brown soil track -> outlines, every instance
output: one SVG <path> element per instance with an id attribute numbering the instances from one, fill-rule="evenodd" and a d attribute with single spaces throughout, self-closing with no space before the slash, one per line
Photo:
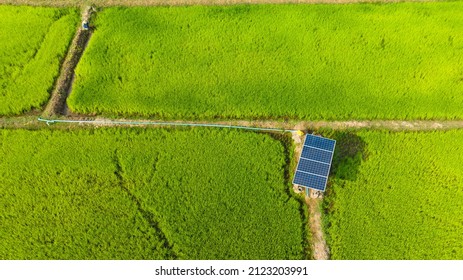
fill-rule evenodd
<path id="1" fill-rule="evenodd" d="M 205 121 L 173 120 L 139 119 L 110 119 L 99 116 L 88 116 L 73 114 L 71 117 L 61 116 L 55 119 L 78 121 L 90 121 L 95 120 L 99 122 L 98 124 L 87 123 L 81 125 L 96 126 L 130 126 L 127 124 L 119 124 L 113 123 L 114 121 L 129 122 L 155 122 L 184 123 L 230 125 L 266 128 L 275 128 L 283 130 L 317 130 L 323 128 L 328 128 L 338 130 L 347 130 L 370 129 L 397 131 L 438 131 L 456 129 L 463 129 L 463 120 L 427 120 L 411 121 L 393 120 L 345 121 L 298 121 L 264 120 L 266 121 L 255 120 L 249 121 L 245 120 L 213 121 L 215 120 Z M 29 123 L 34 119 L 39 127 L 42 124 L 36 121 L 40 114 L 34 113 L 34 114 L 10 117 L 0 117 L 0 127 L 8 127 L 8 123 L 16 123 L 15 127 L 20 127 L 22 123 Z M 144 125 L 136 125 L 149 127 L 154 125 L 148 124 Z M 170 126 L 168 125 L 155 125 L 158 126 Z"/>
<path id="2" fill-rule="evenodd" d="M 328 260 L 330 256 L 329 251 L 324 235 L 322 224 L 322 220 L 321 213 L 320 209 L 323 198 L 321 197 L 316 198 L 314 197 L 306 197 L 305 200 L 309 210 L 309 225 L 311 233 L 311 241 L 313 256 L 313 260 Z"/>
<path id="3" fill-rule="evenodd" d="M 209 121 L 167 120 L 145 119 L 110 119 L 96 116 L 80 116 L 76 115 L 73 117 L 63 118 L 76 121 L 83 120 L 96 120 L 100 122 L 98 126 L 127 126 L 123 124 L 114 124 L 113 121 L 132 122 L 157 122 L 184 123 L 207 124 L 231 125 L 252 127 L 269 128 L 275 128 L 285 130 L 317 130 L 323 128 L 329 128 L 338 130 L 357 129 L 371 129 L 399 131 L 421 131 L 440 130 L 463 129 L 463 120 L 431 120 L 409 121 L 388 120 L 352 121 L 291 121 L 271 120 L 261 121 L 257 120 L 251 121 L 242 120 L 218 121 L 211 120 Z"/>
<path id="4" fill-rule="evenodd" d="M 149 6 L 172 5 L 222 5 L 245 4 L 283 4 L 287 3 L 312 4 L 322 3 L 337 4 L 341 4 L 365 2 L 377 3 L 382 2 L 438 2 L 440 1 L 426 0 L 0 0 L 0 4 L 26 5 L 39 6 L 83 6 L 92 4 L 99 7 L 112 6 Z"/>
<path id="5" fill-rule="evenodd" d="M 69 47 L 68 52 L 61 67 L 60 74 L 57 80 L 49 101 L 44 110 L 43 115 L 48 117 L 65 114 L 66 100 L 71 90 L 74 79 L 74 71 L 86 47 L 91 36 L 91 30 L 83 30 L 79 23 L 78 29 Z M 90 7 L 86 7 L 83 11 L 82 16 L 82 21 L 90 21 L 91 11 L 92 11 Z"/>

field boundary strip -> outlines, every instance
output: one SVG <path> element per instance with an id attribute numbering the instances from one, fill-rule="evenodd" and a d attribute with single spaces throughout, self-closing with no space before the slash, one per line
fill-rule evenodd
<path id="1" fill-rule="evenodd" d="M 56 123 L 71 123 L 107 125 L 144 125 L 167 126 L 176 126 L 199 127 L 213 127 L 220 128 L 241 129 L 263 131 L 291 132 L 296 132 L 297 130 L 288 129 L 280 128 L 274 128 L 254 127 L 248 126 L 230 125 L 211 123 L 201 123 L 179 122 L 150 121 L 128 121 L 106 120 L 54 120 L 48 119 L 38 118 L 38 121 L 44 122 L 48 125 Z"/>
<path id="2" fill-rule="evenodd" d="M 394 131 L 421 131 L 440 130 L 463 129 L 463 120 L 450 120 L 446 121 L 428 120 L 404 121 L 392 120 L 357 121 L 355 120 L 349 121 L 303 121 L 291 120 L 287 121 L 269 120 L 268 121 L 262 120 L 231 120 L 192 122 L 182 120 L 164 121 L 137 120 L 97 119 L 91 120 L 78 118 L 72 119 L 53 119 L 38 117 L 37 120 L 48 125 L 56 123 L 81 124 L 109 126 L 127 126 L 142 125 L 165 126 L 211 127 L 245 129 L 259 131 L 295 132 L 299 130 L 329 128 L 338 130 L 353 129 L 382 129 Z M 0 125 L 6 126 L 17 118 L 9 118 L 5 120 L 0 118 Z M 21 127 L 21 121 L 14 123 L 15 127 Z M 24 120 L 24 126 L 30 125 L 30 121 Z"/>

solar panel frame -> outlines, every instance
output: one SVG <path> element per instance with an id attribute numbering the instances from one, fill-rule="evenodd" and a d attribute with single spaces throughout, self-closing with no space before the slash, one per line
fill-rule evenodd
<path id="1" fill-rule="evenodd" d="M 326 187 L 336 144 L 336 140 L 330 139 L 315 135 L 307 134 L 304 140 L 303 147 L 296 169 L 296 171 L 293 180 L 293 184 L 321 191 L 325 191 Z M 329 162 L 328 159 L 328 152 L 329 154 Z"/>

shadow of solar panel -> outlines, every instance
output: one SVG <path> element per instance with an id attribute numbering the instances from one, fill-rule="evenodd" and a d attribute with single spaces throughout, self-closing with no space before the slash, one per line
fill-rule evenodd
<path id="1" fill-rule="evenodd" d="M 316 162 L 309 160 L 303 159 L 301 158 L 299 162 L 298 170 L 322 176 L 327 177 L 327 176 L 329 172 L 329 167 L 331 167 L 327 164 Z"/>
<path id="2" fill-rule="evenodd" d="M 331 161 L 332 153 L 330 152 L 317 149 L 306 146 L 305 146 L 302 151 L 301 158 L 304 158 L 321 162 L 323 162 L 329 165 Z"/>
<path id="3" fill-rule="evenodd" d="M 334 140 L 328 139 L 313 135 L 307 135 L 306 137 L 305 144 L 303 145 L 313 147 L 320 149 L 322 149 L 328 151 L 332 151 L 334 150 L 335 142 Z"/>
<path id="4" fill-rule="evenodd" d="M 322 191 L 325 190 L 326 183 L 327 179 L 326 178 L 313 175 L 299 171 L 296 171 L 296 173 L 293 182 L 295 184 L 308 187 Z"/>

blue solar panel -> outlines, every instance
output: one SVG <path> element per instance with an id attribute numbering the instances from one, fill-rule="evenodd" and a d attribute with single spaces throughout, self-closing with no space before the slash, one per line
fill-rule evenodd
<path id="1" fill-rule="evenodd" d="M 303 158 L 317 161 L 322 162 L 329 164 L 331 162 L 332 152 L 324 151 L 325 150 L 316 149 L 311 147 L 305 146 L 302 151 L 301 158 Z"/>
<path id="2" fill-rule="evenodd" d="M 307 146 L 325 150 L 330 152 L 334 151 L 335 144 L 335 140 L 333 140 L 313 135 L 307 135 L 306 138 L 304 145 Z"/>
<path id="3" fill-rule="evenodd" d="M 309 186 L 314 189 L 324 191 L 325 189 L 327 178 L 309 174 L 301 172 L 302 171 L 296 171 L 296 172 L 293 183 L 298 185 L 305 186 Z"/>
<path id="4" fill-rule="evenodd" d="M 301 158 L 299 162 L 298 170 L 310 173 L 321 176 L 327 176 L 325 175 L 329 173 L 329 168 L 330 168 L 329 164 L 321 163 Z"/>
<path id="5" fill-rule="evenodd" d="M 325 190 L 336 142 L 337 141 L 314 135 L 306 135 L 303 148 L 294 178 L 293 183 L 305 187 L 323 191 Z"/>

